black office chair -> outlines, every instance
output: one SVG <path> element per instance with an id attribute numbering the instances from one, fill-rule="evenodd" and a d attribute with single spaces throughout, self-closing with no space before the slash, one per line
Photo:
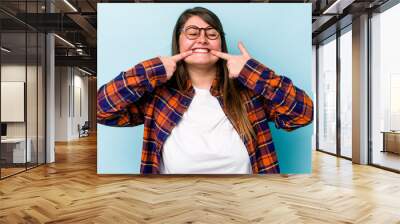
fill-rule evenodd
<path id="1" fill-rule="evenodd" d="M 79 134 L 79 138 L 82 137 L 87 137 L 89 134 L 90 124 L 89 126 L 89 121 L 85 121 L 84 125 L 81 128 L 79 124 L 78 126 Z"/>

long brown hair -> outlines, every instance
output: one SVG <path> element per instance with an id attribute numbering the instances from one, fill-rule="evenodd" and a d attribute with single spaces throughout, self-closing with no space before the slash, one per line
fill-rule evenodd
<path id="1" fill-rule="evenodd" d="M 233 120 L 234 124 L 239 130 L 239 134 L 241 138 L 246 137 L 250 140 L 253 137 L 257 137 L 247 115 L 244 100 L 245 102 L 243 88 L 237 84 L 234 80 L 229 78 L 229 75 L 225 60 L 219 59 L 216 64 L 217 68 L 217 74 L 219 81 L 218 90 L 222 93 L 224 105 L 227 112 L 227 116 Z M 173 33 L 172 42 L 172 55 L 179 54 L 179 37 L 181 33 L 181 30 L 188 19 L 193 16 L 198 16 L 220 33 L 221 43 L 221 51 L 227 53 L 227 48 L 224 31 L 221 23 L 218 17 L 208 9 L 200 7 L 195 7 L 184 11 L 177 20 Z M 190 78 L 184 62 L 180 60 L 177 64 L 176 71 L 169 81 L 181 91 L 187 89 L 187 82 Z"/>

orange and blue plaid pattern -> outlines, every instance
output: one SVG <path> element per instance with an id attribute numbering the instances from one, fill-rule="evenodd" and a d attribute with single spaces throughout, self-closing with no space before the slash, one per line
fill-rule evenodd
<path id="1" fill-rule="evenodd" d="M 180 91 L 165 84 L 167 80 L 165 68 L 159 58 L 154 58 L 138 64 L 129 70 L 122 72 L 115 78 L 99 88 L 97 96 L 97 119 L 98 123 L 110 126 L 133 126 L 144 124 L 144 131 L 141 164 L 141 174 L 158 174 L 163 145 L 174 127 L 177 125 L 188 108 L 194 95 L 194 89 L 189 82 L 188 90 Z M 290 131 L 309 124 L 313 119 L 313 103 L 309 96 L 302 90 L 296 87 L 289 78 L 277 75 L 271 70 L 254 59 L 249 59 L 236 80 L 248 91 L 243 95 L 246 100 L 245 106 L 250 121 L 258 138 L 249 140 L 244 139 L 244 143 L 247 149 L 254 174 L 276 173 L 280 172 L 279 166 L 268 122 L 274 122 L 276 127 Z M 225 111 L 221 94 L 216 89 L 217 78 L 211 88 L 212 95 L 216 97 Z"/>

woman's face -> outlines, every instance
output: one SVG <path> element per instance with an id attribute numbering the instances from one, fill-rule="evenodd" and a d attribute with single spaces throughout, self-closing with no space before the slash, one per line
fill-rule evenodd
<path id="1" fill-rule="evenodd" d="M 214 40 L 206 38 L 205 30 L 200 30 L 200 36 L 197 38 L 192 40 L 187 37 L 184 32 L 188 26 L 195 26 L 199 28 L 206 28 L 211 26 L 198 16 L 191 16 L 186 22 L 183 27 L 183 30 L 180 35 L 179 40 L 180 52 L 184 52 L 189 50 L 193 50 L 193 54 L 192 54 L 184 59 L 185 62 L 190 65 L 203 66 L 208 66 L 213 65 L 220 59 L 212 54 L 208 51 L 212 49 L 214 50 L 221 51 L 221 36 Z"/>

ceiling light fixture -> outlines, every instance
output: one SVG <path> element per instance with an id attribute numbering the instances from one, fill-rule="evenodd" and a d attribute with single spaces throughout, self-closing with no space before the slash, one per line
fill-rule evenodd
<path id="1" fill-rule="evenodd" d="M 2 47 L 1 46 L 1 51 L 3 51 L 7 53 L 10 53 L 12 51 L 6 48 Z"/>
<path id="2" fill-rule="evenodd" d="M 56 37 L 68 45 L 74 48 L 75 48 L 75 45 L 74 45 L 70 42 L 60 36 L 56 34 L 54 34 Z"/>
<path id="3" fill-rule="evenodd" d="M 326 15 L 329 14 L 342 14 L 344 9 L 353 3 L 356 0 L 336 0 L 335 2 L 326 9 L 324 11 L 322 14 Z"/>
<path id="4" fill-rule="evenodd" d="M 82 69 L 78 67 L 78 71 L 79 70 L 84 73 L 90 76 L 92 76 L 92 74 L 87 71 Z"/>
<path id="5" fill-rule="evenodd" d="M 64 0 L 64 1 L 73 11 L 78 12 L 78 10 L 69 2 L 67 1 L 69 0 Z"/>

